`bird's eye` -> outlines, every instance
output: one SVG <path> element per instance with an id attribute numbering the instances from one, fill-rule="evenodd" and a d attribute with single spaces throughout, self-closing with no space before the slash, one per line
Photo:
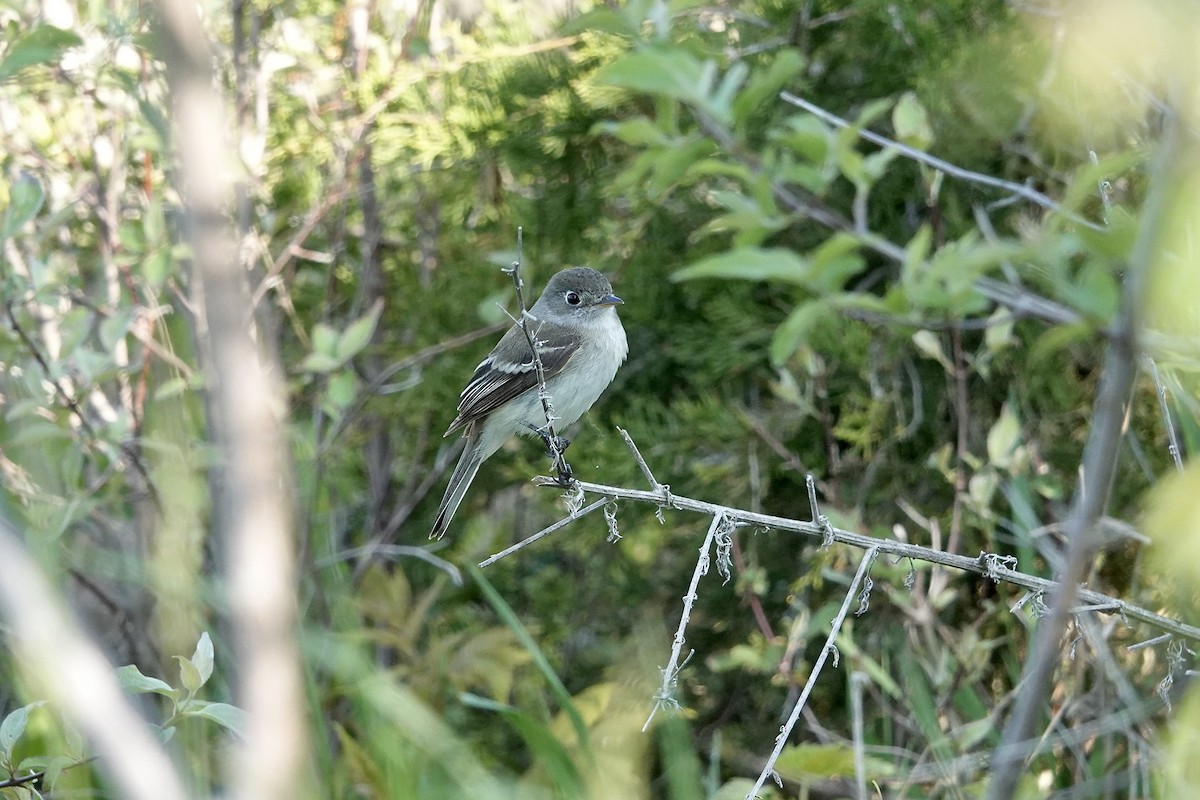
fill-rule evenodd
<path id="1" fill-rule="evenodd" d="M 564 295 L 566 303 L 572 306 L 578 306 L 581 302 L 581 298 L 579 294 L 573 291 L 569 291 Z"/>

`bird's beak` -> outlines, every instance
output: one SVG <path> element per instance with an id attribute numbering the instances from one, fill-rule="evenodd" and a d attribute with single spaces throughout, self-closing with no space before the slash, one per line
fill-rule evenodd
<path id="1" fill-rule="evenodd" d="M 608 294 L 595 303 L 600 306 L 611 306 L 619 304 L 623 304 L 623 300 L 620 298 L 612 294 Z"/>

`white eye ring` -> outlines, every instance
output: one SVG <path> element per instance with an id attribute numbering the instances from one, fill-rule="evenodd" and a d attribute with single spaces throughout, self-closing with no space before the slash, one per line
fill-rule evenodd
<path id="1" fill-rule="evenodd" d="M 580 295 L 572 290 L 565 293 L 564 298 L 568 305 L 577 306 L 582 302 Z"/>

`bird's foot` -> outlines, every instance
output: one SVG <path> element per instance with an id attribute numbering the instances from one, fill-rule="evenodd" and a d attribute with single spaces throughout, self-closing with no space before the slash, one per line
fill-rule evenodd
<path id="1" fill-rule="evenodd" d="M 527 424 L 528 428 L 541 439 L 545 446 L 549 457 L 555 458 L 565 452 L 571 443 L 566 437 L 558 436 L 553 436 L 544 429 L 531 424 Z"/>
<path id="2" fill-rule="evenodd" d="M 531 431 L 542 439 L 549 457 L 554 460 L 557 471 L 557 482 L 563 486 L 570 486 L 574 481 L 572 468 L 563 455 L 570 444 L 570 440 L 561 436 L 553 436 L 546 430 L 531 424 L 527 424 Z"/>

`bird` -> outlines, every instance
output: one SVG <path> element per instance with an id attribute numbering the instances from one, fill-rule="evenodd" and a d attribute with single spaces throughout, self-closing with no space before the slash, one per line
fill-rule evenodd
<path id="1" fill-rule="evenodd" d="M 611 382 L 628 353 L 627 337 L 614 307 L 625 302 L 614 294 L 609 280 L 599 271 L 585 267 L 573 267 L 554 273 L 534 305 L 527 311 L 529 329 L 541 361 L 555 426 L 560 429 L 575 422 L 592 406 Z M 535 363 L 526 333 L 518 322 L 509 329 L 488 356 L 479 365 L 461 393 L 456 416 L 443 436 L 462 430 L 466 444 L 441 501 L 429 538 L 441 539 L 481 465 L 515 434 L 538 434 L 550 445 L 546 416 L 539 394 Z M 555 443 L 561 453 L 565 443 Z"/>

